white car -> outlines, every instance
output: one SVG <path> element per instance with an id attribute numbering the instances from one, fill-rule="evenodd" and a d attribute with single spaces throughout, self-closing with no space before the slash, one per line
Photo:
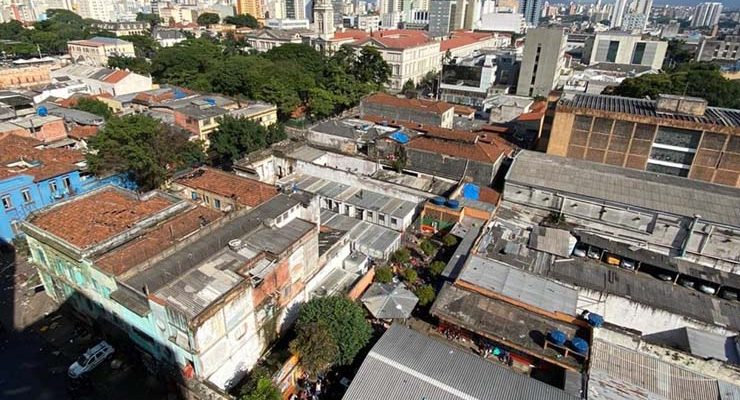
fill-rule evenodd
<path id="1" fill-rule="evenodd" d="M 572 253 L 573 256 L 584 258 L 587 256 L 586 250 L 584 248 L 576 247 L 575 247 Z"/>
<path id="2" fill-rule="evenodd" d="M 705 285 L 703 284 L 698 286 L 698 290 L 706 294 L 712 295 L 716 293 L 716 289 L 708 285 Z"/>
<path id="3" fill-rule="evenodd" d="M 92 370 L 107 358 L 114 353 L 114 348 L 105 341 L 101 341 L 101 342 L 89 349 L 81 356 L 68 368 L 68 376 L 72 378 L 77 378 L 83 374 Z"/>

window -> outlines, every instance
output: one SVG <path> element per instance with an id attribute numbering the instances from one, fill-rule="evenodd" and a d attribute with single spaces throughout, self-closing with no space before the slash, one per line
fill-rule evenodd
<path id="1" fill-rule="evenodd" d="M 398 224 L 398 220 L 395 218 L 391 218 L 391 224 L 395 226 L 396 225 Z"/>
<path id="2" fill-rule="evenodd" d="M 63 187 L 64 187 L 66 191 L 69 191 L 71 187 L 71 182 L 69 177 L 67 176 L 66 176 L 62 178 Z"/>
<path id="3" fill-rule="evenodd" d="M 209 196 L 205 195 L 203 197 L 205 204 L 210 204 L 210 200 Z"/>
<path id="4" fill-rule="evenodd" d="M 645 52 L 646 44 L 645 42 L 639 42 L 635 47 L 635 48 L 632 60 L 632 64 L 642 64 L 643 57 Z"/>
<path id="5" fill-rule="evenodd" d="M 620 42 L 618 41 L 610 41 L 608 47 L 606 58 L 607 63 L 608 62 L 615 62 L 616 60 Z"/>
<path id="6" fill-rule="evenodd" d="M 21 192 L 25 204 L 27 204 L 33 202 L 33 200 L 29 189 L 23 189 Z"/>
<path id="7" fill-rule="evenodd" d="M 7 195 L 1 197 L 3 208 L 6 210 L 12 209 L 13 207 L 11 199 L 9 195 Z"/>
<path id="8" fill-rule="evenodd" d="M 381 214 L 378 214 L 378 221 L 381 223 L 385 223 L 385 215 Z"/>
<path id="9" fill-rule="evenodd" d="M 53 194 L 57 192 L 57 186 L 56 181 L 50 181 L 49 184 L 49 188 L 52 193 Z"/>
<path id="10" fill-rule="evenodd" d="M 198 193 L 193 191 L 192 193 L 191 191 L 191 199 L 194 200 L 198 200 L 199 196 Z"/>
<path id="11" fill-rule="evenodd" d="M 221 203 L 219 199 L 214 199 L 214 207 L 218 209 L 222 208 L 221 207 Z"/>
<path id="12" fill-rule="evenodd" d="M 669 127 L 661 127 L 658 128 L 657 135 L 654 142 L 660 144 L 684 148 L 693 149 L 697 148 L 701 138 L 701 133 L 702 132 Z"/>

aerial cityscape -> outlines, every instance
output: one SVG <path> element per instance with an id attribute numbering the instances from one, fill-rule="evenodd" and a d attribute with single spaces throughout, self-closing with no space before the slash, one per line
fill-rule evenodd
<path id="1" fill-rule="evenodd" d="M 22 400 L 740 400 L 740 2 L 685 0 L 0 0 L 0 399 Z"/>

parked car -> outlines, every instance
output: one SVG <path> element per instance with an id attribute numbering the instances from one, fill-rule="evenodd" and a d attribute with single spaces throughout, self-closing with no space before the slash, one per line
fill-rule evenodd
<path id="1" fill-rule="evenodd" d="M 587 256 L 587 251 L 582 247 L 575 247 L 572 253 L 573 256 L 584 258 Z"/>
<path id="2" fill-rule="evenodd" d="M 608 252 L 604 260 L 607 264 L 615 266 L 619 266 L 620 264 L 620 258 L 617 256 L 612 254 L 608 254 Z"/>
<path id="3" fill-rule="evenodd" d="M 595 259 L 600 259 L 601 257 L 601 250 L 597 248 L 593 247 L 590 247 L 588 250 L 587 254 L 588 258 Z"/>
<path id="4" fill-rule="evenodd" d="M 738 292 L 726 289 L 723 289 L 720 293 L 719 295 L 724 299 L 729 300 L 738 300 Z"/>
<path id="5" fill-rule="evenodd" d="M 708 285 L 702 284 L 698 286 L 698 290 L 706 294 L 712 295 L 716 293 L 716 289 L 713 287 Z"/>
<path id="6" fill-rule="evenodd" d="M 635 270 L 636 266 L 636 264 L 634 260 L 630 260 L 630 259 L 625 258 L 621 260 L 620 267 L 629 270 Z"/>
<path id="7" fill-rule="evenodd" d="M 114 349 L 111 345 L 104 341 L 101 342 L 89 349 L 70 366 L 68 372 L 68 376 L 72 378 L 77 378 L 95 368 L 107 358 L 114 353 Z"/>
<path id="8" fill-rule="evenodd" d="M 658 279 L 664 281 L 671 281 L 675 278 L 670 274 L 666 273 L 656 273 L 654 276 Z"/>
<path id="9" fill-rule="evenodd" d="M 695 286 L 695 282 L 687 279 L 681 279 L 677 282 L 682 286 L 688 288 L 694 288 Z"/>

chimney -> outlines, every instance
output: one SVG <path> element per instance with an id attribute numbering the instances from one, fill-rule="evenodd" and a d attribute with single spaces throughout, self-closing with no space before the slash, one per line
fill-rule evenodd
<path id="1" fill-rule="evenodd" d="M 661 94 L 659 94 L 656 104 L 656 110 L 659 112 L 678 113 L 697 116 L 703 116 L 707 107 L 707 101 L 701 98 L 695 97 Z"/>

